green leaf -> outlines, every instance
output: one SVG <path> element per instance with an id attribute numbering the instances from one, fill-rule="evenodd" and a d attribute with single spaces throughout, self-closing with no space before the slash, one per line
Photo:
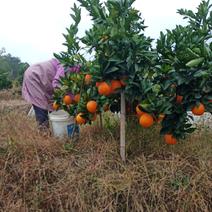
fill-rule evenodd
<path id="1" fill-rule="evenodd" d="M 192 76 L 197 77 L 205 77 L 209 75 L 210 74 L 206 71 L 198 70 L 200 71 L 198 71 Z"/>
<path id="2" fill-rule="evenodd" d="M 194 59 L 190 61 L 187 63 L 186 62 L 186 66 L 190 67 L 190 68 L 198 66 L 198 65 L 204 61 L 204 57 L 199 57 L 201 58 Z"/>
<path id="3" fill-rule="evenodd" d="M 110 68 L 106 70 L 105 69 L 105 73 L 109 74 L 110 72 L 110 74 L 118 71 L 119 69 L 120 68 L 114 66 Z"/>

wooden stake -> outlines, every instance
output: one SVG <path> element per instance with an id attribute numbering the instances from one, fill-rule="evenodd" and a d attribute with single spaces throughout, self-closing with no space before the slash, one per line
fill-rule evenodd
<path id="1" fill-rule="evenodd" d="M 125 98 L 124 91 L 122 91 L 121 94 L 121 107 L 120 122 L 120 153 L 122 161 L 126 162 L 125 145 L 125 129 L 126 113 L 125 102 Z"/>

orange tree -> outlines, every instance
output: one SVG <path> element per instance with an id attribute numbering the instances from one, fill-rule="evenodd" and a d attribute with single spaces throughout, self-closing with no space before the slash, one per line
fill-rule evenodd
<path id="1" fill-rule="evenodd" d="M 151 39 L 144 36 L 143 31 L 145 27 L 138 11 L 132 8 L 132 3 L 135 1 L 110 1 L 106 2 L 104 7 L 99 1 L 87 1 L 79 0 L 82 6 L 88 10 L 94 23 L 92 28 L 86 32 L 85 36 L 81 38 L 76 37 L 77 30 L 77 26 L 80 20 L 80 9 L 75 5 L 73 9 L 74 13 L 71 15 L 75 23 L 68 29 L 68 34 L 65 36 L 66 40 L 65 44 L 68 48 L 67 52 L 63 52 L 59 55 L 55 54 L 56 57 L 63 63 L 65 67 L 69 67 L 79 63 L 81 67 L 81 72 L 75 75 L 79 75 L 92 76 L 89 84 L 83 83 L 82 77 L 77 83 L 70 79 L 76 74 L 67 74 L 65 78 L 61 80 L 61 88 L 56 90 L 55 95 L 55 99 L 59 104 L 63 105 L 64 109 L 69 110 L 70 114 L 81 113 L 86 118 L 86 110 L 83 110 L 82 104 L 85 107 L 86 102 L 90 99 L 97 101 L 99 111 L 104 110 L 104 105 L 109 104 L 111 112 L 119 112 L 120 106 L 120 97 L 119 92 L 126 87 L 126 96 L 127 92 L 128 83 L 133 80 L 135 72 L 141 72 L 149 69 L 148 67 L 153 66 L 157 53 L 151 50 Z M 69 92 L 75 93 L 72 88 L 80 89 L 81 96 L 87 94 L 87 98 L 80 98 L 80 101 L 77 107 L 69 106 L 60 103 L 61 97 Z M 93 61 L 85 61 L 84 57 L 80 54 L 79 42 L 82 42 L 86 47 L 89 54 L 94 55 Z M 135 97 L 129 98 L 129 102 L 133 102 L 135 106 Z M 67 84 L 68 82 L 70 86 L 66 86 L 64 91 L 64 84 Z M 70 108 L 75 108 L 73 109 L 70 113 Z M 76 86 L 74 85 L 80 83 Z"/>
<path id="2" fill-rule="evenodd" d="M 172 102 L 171 114 L 167 115 L 162 123 L 162 133 L 172 132 L 177 138 L 183 138 L 186 133 L 193 132 L 194 129 L 189 122 L 189 116 L 187 111 L 191 111 L 196 115 L 202 115 L 205 111 L 212 112 L 212 105 L 210 100 L 212 99 L 212 46 L 211 42 L 212 36 L 212 14 L 210 1 L 202 1 L 198 7 L 196 14 L 190 10 L 179 9 L 178 13 L 182 15 L 184 19 L 188 19 L 188 26 L 183 26 L 179 25 L 173 30 L 167 30 L 166 34 L 161 33 L 160 37 L 157 41 L 158 65 L 155 67 L 158 68 L 160 85 L 163 86 L 163 90 L 173 98 L 169 98 Z"/>
<path id="3" fill-rule="evenodd" d="M 90 123 L 95 118 L 96 113 L 104 111 L 106 105 L 110 105 L 110 111 L 115 112 L 120 111 L 120 91 L 124 90 L 126 97 L 127 105 L 127 111 L 133 113 L 137 112 L 139 119 L 139 123 L 144 127 L 151 127 L 153 123 L 162 121 L 161 134 L 165 134 L 165 139 L 167 143 L 174 144 L 176 139 L 180 138 L 184 138 L 186 133 L 191 133 L 194 129 L 191 124 L 187 112 L 196 106 L 195 110 L 199 114 L 206 110 L 211 112 L 211 59 L 211 15 L 209 2 L 204 1 L 199 5 L 197 13 L 188 10 L 178 10 L 180 14 L 189 19 L 188 26 L 177 26 L 173 31 L 167 30 L 166 34 L 161 33 L 160 37 L 157 41 L 156 49 L 152 49 L 152 39 L 144 35 L 144 22 L 139 12 L 131 6 L 135 0 L 108 0 L 104 4 L 97 0 L 78 0 L 80 7 L 74 6 L 71 16 L 74 22 L 67 31 L 69 32 L 65 35 L 67 51 L 55 55 L 61 62 L 67 71 L 65 77 L 60 79 L 60 87 L 55 90 L 55 103 L 76 117 L 78 123 Z M 85 32 L 85 36 L 81 37 L 77 37 L 78 25 L 80 21 L 81 7 L 85 8 L 89 13 L 93 22 L 92 28 Z M 80 96 L 79 101 L 74 101 L 67 105 L 63 100 L 69 93 Z M 95 104 L 95 112 L 92 114 L 86 105 L 92 100 Z M 70 72 L 70 68 L 76 65 L 80 65 L 80 71 L 77 73 Z M 82 53 L 83 49 L 93 60 L 86 60 Z"/>

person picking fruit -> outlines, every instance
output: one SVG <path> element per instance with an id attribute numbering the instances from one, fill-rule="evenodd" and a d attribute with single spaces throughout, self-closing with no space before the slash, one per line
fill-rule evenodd
<path id="1" fill-rule="evenodd" d="M 42 62 L 31 65 L 25 72 L 24 75 L 22 87 L 22 95 L 25 100 L 31 104 L 34 110 L 36 119 L 38 123 L 39 127 L 49 127 L 48 116 L 48 112 L 53 111 L 52 105 L 53 99 L 53 93 L 55 88 L 59 87 L 59 79 L 65 75 L 65 72 L 80 72 L 80 66 L 78 65 L 65 69 L 64 68 L 57 59 L 54 58 L 47 61 Z"/>

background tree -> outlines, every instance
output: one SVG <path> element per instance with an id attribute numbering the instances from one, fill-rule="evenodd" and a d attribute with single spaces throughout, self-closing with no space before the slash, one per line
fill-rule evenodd
<path id="1" fill-rule="evenodd" d="M 20 58 L 12 56 L 11 54 L 7 53 L 6 52 L 5 48 L 1 48 L 0 53 L 0 89 L 6 89 L 11 87 L 12 85 L 12 81 L 17 81 L 20 86 L 22 83 L 24 71 L 29 67 L 29 64 L 20 60 Z"/>

